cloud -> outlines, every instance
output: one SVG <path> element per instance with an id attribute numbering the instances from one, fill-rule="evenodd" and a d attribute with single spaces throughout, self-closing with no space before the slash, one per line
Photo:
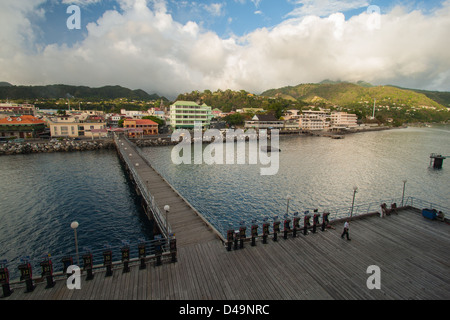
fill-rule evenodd
<path id="1" fill-rule="evenodd" d="M 342 13 L 335 13 L 325 17 L 316 16 L 292 17 L 271 28 L 260 28 L 241 37 L 222 38 L 192 21 L 178 23 L 167 10 L 164 1 L 148 3 L 144 0 L 120 0 L 121 11 L 113 10 L 106 11 L 98 20 L 87 25 L 85 39 L 70 47 L 63 44 L 47 45 L 38 50 L 28 50 L 35 45 L 33 33 L 25 27 L 31 25 L 27 17 L 39 7 L 25 1 L 28 9 L 14 5 L 12 0 L 7 6 L 2 2 L 0 9 L 9 9 L 8 14 L 2 14 L 3 18 L 13 17 L 11 26 L 0 21 L 2 27 L 7 28 L 8 34 L 2 33 L 2 40 L 7 41 L 9 49 L 2 48 L 0 52 L 0 80 L 18 84 L 43 84 L 60 83 L 95 86 L 118 84 L 134 89 L 141 88 L 151 93 L 155 92 L 174 99 L 178 93 L 208 89 L 243 89 L 256 93 L 272 88 L 308 82 L 318 82 L 324 79 L 337 79 L 351 81 L 363 80 L 377 84 L 393 84 L 416 88 L 449 90 L 450 76 L 450 53 L 446 39 L 450 39 L 450 1 L 445 2 L 442 8 L 427 16 L 419 11 L 407 11 L 401 7 L 395 7 L 391 12 L 380 15 L 380 28 L 371 28 L 369 14 L 365 12 L 346 20 Z"/>
<path id="2" fill-rule="evenodd" d="M 294 3 L 300 6 L 291 11 L 287 16 L 301 17 L 311 15 L 315 15 L 321 17 L 329 16 L 330 14 L 338 12 L 345 12 L 354 9 L 358 9 L 363 7 L 367 7 L 370 3 L 366 0 L 296 0 Z"/>

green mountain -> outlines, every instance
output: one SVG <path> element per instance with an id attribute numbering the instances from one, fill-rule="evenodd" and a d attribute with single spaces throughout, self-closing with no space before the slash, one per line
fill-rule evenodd
<path id="1" fill-rule="evenodd" d="M 105 86 L 98 88 L 93 88 L 85 86 L 74 86 L 61 84 L 41 86 L 17 86 L 2 82 L 5 85 L 0 85 L 0 99 L 8 99 L 12 100 L 19 99 L 55 99 L 73 97 L 79 99 L 106 100 L 111 99 L 124 98 L 147 101 L 161 99 L 168 100 L 155 94 L 151 95 L 141 89 L 133 90 L 116 85 L 117 86 Z"/>
<path id="2" fill-rule="evenodd" d="M 292 101 L 294 100 L 318 107 L 323 107 L 348 111 L 357 114 L 360 121 L 365 121 L 372 116 L 374 102 L 376 106 L 376 117 L 378 122 L 384 123 L 389 119 L 393 119 L 397 124 L 407 122 L 438 122 L 450 120 L 450 113 L 448 108 L 450 97 L 450 92 L 439 92 L 405 89 L 392 86 L 373 86 L 365 82 L 352 83 L 326 80 L 318 84 L 303 84 L 268 90 L 262 93 L 261 96 L 266 97 L 279 98 Z"/>
<path id="3" fill-rule="evenodd" d="M 282 96 L 286 98 L 290 97 L 299 100 L 312 104 L 323 103 L 327 105 L 331 105 L 348 106 L 358 104 L 368 104 L 373 105 L 374 99 L 376 99 L 377 104 L 394 106 L 411 107 L 433 107 L 437 109 L 441 109 L 445 107 L 423 93 L 412 90 L 404 89 L 392 86 L 370 86 L 365 83 L 362 85 L 345 82 L 330 82 L 326 81 L 318 84 L 301 84 L 294 87 L 290 86 L 277 89 L 273 89 L 265 91 L 260 95 L 272 97 Z"/>

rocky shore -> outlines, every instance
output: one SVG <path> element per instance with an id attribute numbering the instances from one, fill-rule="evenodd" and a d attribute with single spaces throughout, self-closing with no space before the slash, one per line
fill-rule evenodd
<path id="1" fill-rule="evenodd" d="M 111 149 L 115 148 L 113 140 L 58 140 L 54 139 L 49 141 L 41 142 L 33 142 L 11 143 L 0 144 L 0 155 L 24 154 L 37 153 L 66 152 L 77 151 L 84 151 L 104 149 Z"/>

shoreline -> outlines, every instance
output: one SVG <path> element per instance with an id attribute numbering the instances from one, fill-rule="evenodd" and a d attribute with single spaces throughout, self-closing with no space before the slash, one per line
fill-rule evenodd
<path id="1" fill-rule="evenodd" d="M 0 156 L 6 155 L 63 152 L 86 151 L 105 149 L 115 149 L 114 142 L 112 138 L 95 140 L 75 140 L 71 139 L 57 140 L 53 139 L 49 141 L 47 140 L 37 140 L 0 144 Z M 343 139 L 345 135 L 357 133 L 379 131 L 407 128 L 407 126 L 397 127 L 389 127 L 371 127 L 354 130 L 342 130 L 337 132 L 321 131 L 308 131 L 280 132 L 280 137 L 287 136 L 307 136 L 328 137 L 334 139 Z M 180 141 L 171 141 L 171 135 L 163 137 L 159 136 L 155 137 L 150 137 L 142 139 L 130 139 L 138 148 L 147 147 L 157 147 L 175 145 Z M 209 141 L 203 141 L 203 143 L 209 143 Z"/>

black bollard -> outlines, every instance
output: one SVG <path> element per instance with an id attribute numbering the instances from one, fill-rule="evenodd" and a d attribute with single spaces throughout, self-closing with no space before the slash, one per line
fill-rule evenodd
<path id="1" fill-rule="evenodd" d="M 25 263 L 18 266 L 19 269 L 21 274 L 20 279 L 21 281 L 25 280 L 26 286 L 26 293 L 32 292 L 35 288 L 34 284 L 33 286 L 32 275 L 32 269 L 30 264 L 29 263 Z"/>
<path id="2" fill-rule="evenodd" d="M 50 259 L 47 259 L 40 263 L 40 264 L 42 271 L 41 275 L 43 276 L 41 277 L 46 277 L 47 282 L 47 286 L 44 288 L 46 289 L 54 287 L 55 284 L 53 280 L 53 268 L 52 263 Z"/>
<path id="3" fill-rule="evenodd" d="M 92 255 L 91 253 L 87 253 L 82 256 L 84 267 L 84 269 L 87 273 L 86 280 L 88 280 L 88 281 L 93 279 L 93 260 Z"/>
<path id="4" fill-rule="evenodd" d="M 300 218 L 295 215 L 297 214 L 294 214 L 295 216 L 293 220 L 293 237 L 295 238 L 297 234 L 297 230 L 299 229 L 299 224 Z"/>
<path id="5" fill-rule="evenodd" d="M 176 239 L 172 234 L 172 237 L 170 239 L 170 246 L 171 258 L 171 262 L 173 263 L 177 262 L 177 250 L 176 243 Z"/>
<path id="6" fill-rule="evenodd" d="M 230 229 L 230 230 L 227 231 L 227 251 L 231 251 L 231 246 L 233 241 L 234 235 L 234 231 Z"/>
<path id="7" fill-rule="evenodd" d="M 313 231 L 311 232 L 316 233 L 316 229 L 319 222 L 319 215 L 316 210 L 318 209 L 314 210 L 314 212 L 316 212 L 313 216 Z"/>
<path id="8" fill-rule="evenodd" d="M 308 233 L 308 228 L 310 224 L 309 219 L 310 219 L 310 215 L 306 214 L 304 218 L 304 230 L 303 228 L 304 235 L 307 235 Z"/>
<path id="9" fill-rule="evenodd" d="M 127 273 L 130 271 L 129 266 L 130 250 L 128 246 L 126 246 L 121 249 L 122 257 L 123 269 L 122 273 Z"/>
<path id="10" fill-rule="evenodd" d="M 145 243 L 142 243 L 138 245 L 138 254 L 140 261 L 140 265 L 139 269 L 141 270 L 146 268 L 145 260 L 146 254 L 146 247 Z"/>
<path id="11" fill-rule="evenodd" d="M 68 256 L 64 257 L 63 257 L 61 261 L 63 264 L 63 274 L 66 274 L 68 279 L 69 276 L 70 278 L 70 274 L 67 274 L 67 270 L 69 266 L 73 265 L 73 261 L 72 257 Z"/>
<path id="12" fill-rule="evenodd" d="M 235 231 L 234 238 L 234 250 L 238 250 L 239 249 L 238 245 L 239 237 L 239 231 Z"/>
<path id="13" fill-rule="evenodd" d="M 112 252 L 111 250 L 107 250 L 103 252 L 104 267 L 105 265 L 106 269 L 106 272 L 105 277 L 113 276 L 112 275 Z"/>
<path id="14" fill-rule="evenodd" d="M 246 237 L 246 228 L 245 226 L 241 226 L 239 230 L 239 242 L 240 240 L 239 248 L 242 249 L 244 248 L 244 241 Z"/>
<path id="15" fill-rule="evenodd" d="M 0 268 L 0 282 L 2 286 L 3 292 L 3 296 L 1 297 L 7 297 L 11 295 L 13 291 L 10 289 L 9 276 L 9 272 L 6 266 L 4 265 L 3 264 Z"/>
<path id="16" fill-rule="evenodd" d="M 267 238 L 270 233 L 269 229 L 269 225 L 268 223 L 264 223 L 263 226 L 263 244 L 267 244 Z"/>
<path id="17" fill-rule="evenodd" d="M 328 212 L 324 212 L 322 216 L 322 224 L 321 231 L 325 231 L 327 226 L 329 222 L 328 217 L 329 213 Z"/>
<path id="18" fill-rule="evenodd" d="M 286 217 L 286 219 L 284 221 L 284 239 L 286 240 L 288 237 L 288 233 L 290 230 L 290 224 L 291 220 L 290 219 Z"/>
<path id="19" fill-rule="evenodd" d="M 256 244 L 255 240 L 258 235 L 258 225 L 254 224 L 253 226 L 252 224 L 251 231 L 252 238 L 251 241 L 251 246 L 255 246 Z"/>
<path id="20" fill-rule="evenodd" d="M 279 222 L 277 217 L 276 217 L 274 222 L 273 225 L 273 234 L 274 232 L 273 241 L 275 241 L 276 243 L 277 239 L 277 235 L 280 231 L 280 220 Z"/>
<path id="21" fill-rule="evenodd" d="M 161 236 L 156 236 L 155 239 L 156 239 L 155 243 L 155 247 L 156 261 L 155 265 L 158 266 L 162 265 L 162 259 L 161 261 L 162 255 L 162 249 Z"/>

